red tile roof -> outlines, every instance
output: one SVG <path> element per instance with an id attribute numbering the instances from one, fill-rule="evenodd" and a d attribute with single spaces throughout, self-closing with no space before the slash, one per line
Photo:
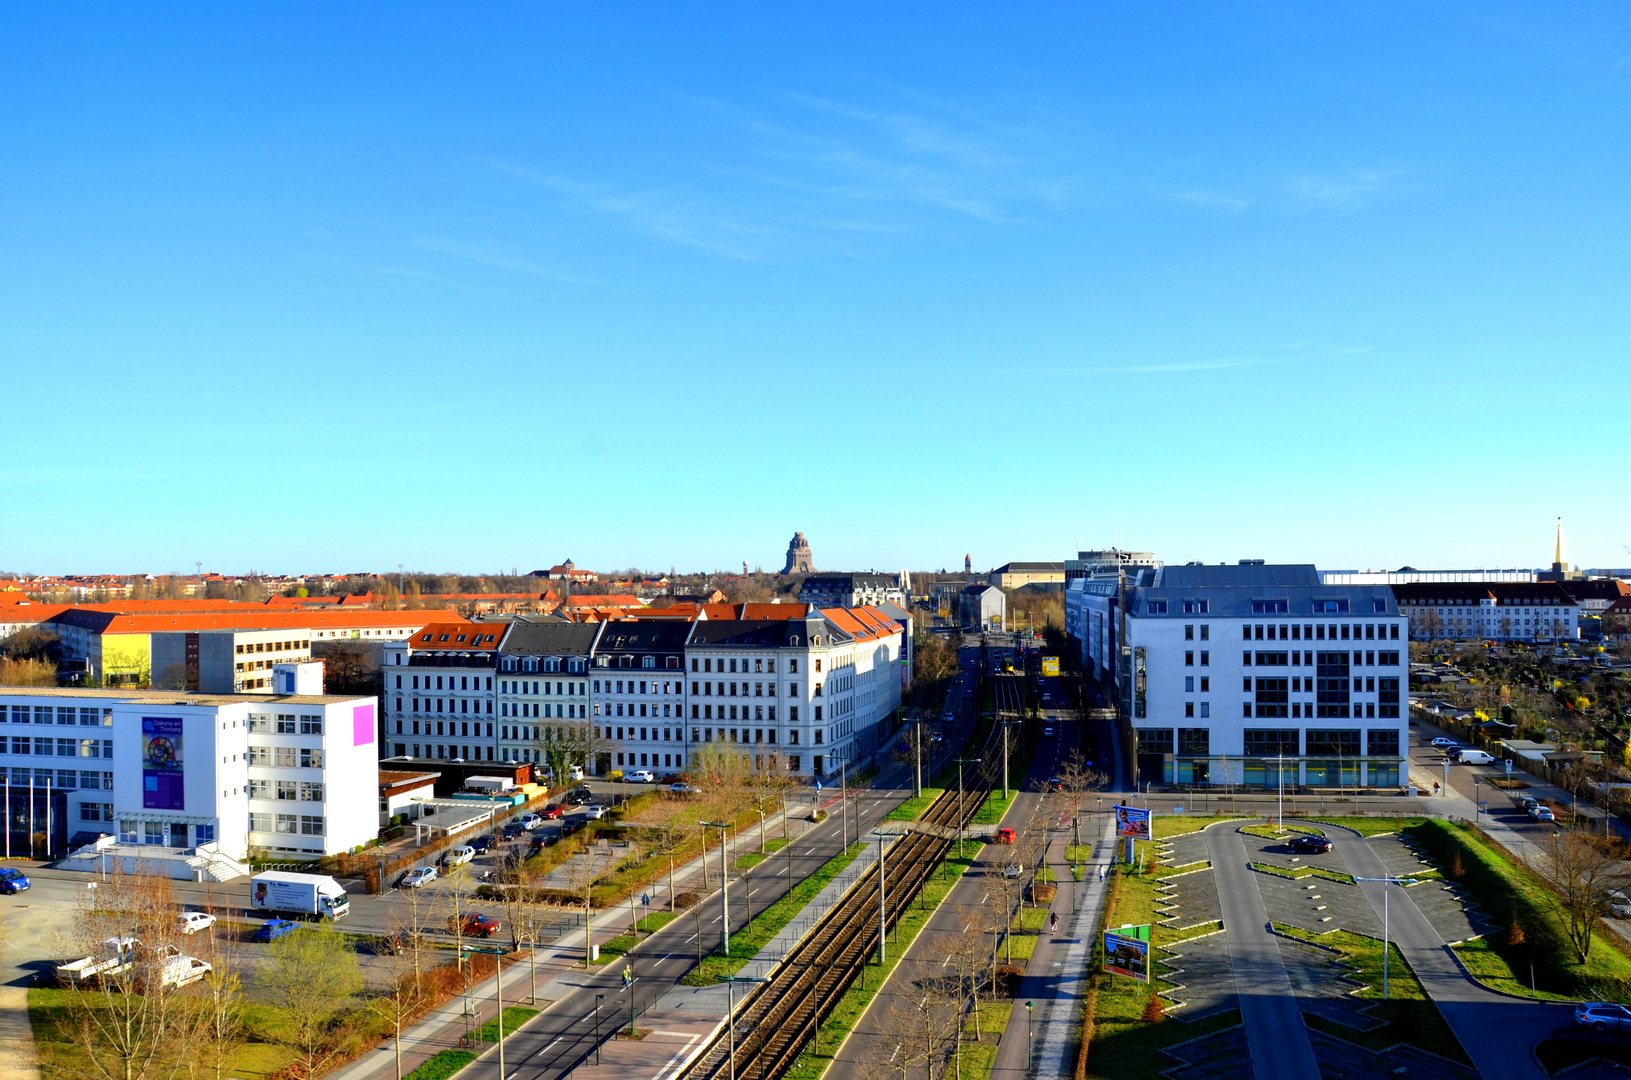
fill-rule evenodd
<path id="1" fill-rule="evenodd" d="M 504 624 L 487 623 L 479 624 L 466 621 L 439 621 L 422 627 L 409 639 L 410 648 L 418 650 L 441 651 L 496 651 L 506 628 Z"/>

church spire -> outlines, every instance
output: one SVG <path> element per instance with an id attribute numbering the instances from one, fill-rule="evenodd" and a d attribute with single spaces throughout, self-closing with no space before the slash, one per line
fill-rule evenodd
<path id="1" fill-rule="evenodd" d="M 1564 556 L 1563 533 L 1560 515 L 1557 520 L 1556 537 L 1556 548 L 1554 562 L 1554 570 L 1561 570 L 1565 569 L 1564 562 Z"/>

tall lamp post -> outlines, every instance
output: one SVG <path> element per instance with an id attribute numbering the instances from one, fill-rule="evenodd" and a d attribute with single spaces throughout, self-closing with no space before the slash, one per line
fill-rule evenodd
<path id="1" fill-rule="evenodd" d="M 1408 883 L 1409 879 L 1390 876 L 1374 877 L 1355 878 L 1355 882 L 1383 882 L 1384 902 L 1384 939 L 1383 972 L 1383 998 L 1385 1002 L 1388 998 L 1388 966 L 1389 944 L 1388 896 L 1387 884 L 1394 884 L 1402 886 Z"/>
<path id="2" fill-rule="evenodd" d="M 506 950 L 501 947 L 465 944 L 461 947 L 464 952 L 489 954 L 495 956 L 495 999 L 496 1005 L 495 1024 L 497 1028 L 497 1049 L 499 1072 L 500 1077 L 505 1076 L 504 1051 L 504 1033 L 502 985 L 502 955 Z"/>
<path id="3" fill-rule="evenodd" d="M 979 764 L 981 759 L 966 759 L 960 757 L 954 760 L 958 766 L 958 777 L 960 818 L 959 839 L 959 858 L 964 857 L 964 838 L 966 834 L 966 818 L 960 816 L 964 798 L 963 766 L 967 764 Z"/>
<path id="4" fill-rule="evenodd" d="M 721 890 L 722 910 L 722 950 L 728 957 L 729 949 L 728 886 L 728 855 L 727 848 L 729 823 L 704 821 L 699 823 L 705 828 L 716 827 L 721 830 L 721 870 L 722 886 Z M 704 862 L 706 854 L 704 850 Z"/>
<path id="5" fill-rule="evenodd" d="M 595 998 L 594 1018 L 596 1065 L 601 1065 L 601 1042 L 599 1038 L 599 1012 L 603 1001 L 605 997 L 605 993 L 596 993 Z"/>
<path id="6" fill-rule="evenodd" d="M 1028 1058 L 1027 1071 L 1034 1070 L 1034 1026 L 1032 1021 L 1034 1001 L 1027 1001 L 1026 1005 L 1027 1013 L 1027 1052 Z"/>
<path id="7" fill-rule="evenodd" d="M 881 969 L 886 960 L 886 915 L 885 862 L 884 850 L 886 841 L 898 838 L 903 833 L 874 830 L 871 835 L 878 841 L 879 907 L 879 925 L 878 962 Z"/>
<path id="8" fill-rule="evenodd" d="M 750 977 L 731 975 L 718 975 L 716 979 L 727 984 L 727 1013 L 729 1033 L 729 1049 L 728 1053 L 729 1067 L 729 1080 L 736 1080 L 735 1059 L 736 1042 L 734 1032 L 734 1003 L 732 991 L 734 984 L 739 982 L 754 983 L 768 983 L 770 979 L 762 977 Z"/>

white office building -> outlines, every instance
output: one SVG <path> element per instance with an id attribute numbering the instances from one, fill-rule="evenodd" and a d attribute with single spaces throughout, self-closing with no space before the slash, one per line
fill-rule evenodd
<path id="1" fill-rule="evenodd" d="M 1312 565 L 1267 565 L 1255 560 L 1235 565 L 1166 566 L 1133 574 L 1124 589 L 1117 581 L 1082 579 L 1072 582 L 1070 632 L 1078 640 L 1087 670 L 1115 688 L 1121 713 L 1133 731 L 1138 780 L 1160 784 L 1223 784 L 1274 787 L 1281 783 L 1319 787 L 1395 787 L 1407 782 L 1408 622 L 1387 586 L 1325 586 Z"/>
<path id="2" fill-rule="evenodd" d="M 61 857 L 77 836 L 83 842 L 105 833 L 122 845 L 157 846 L 245 860 L 254 852 L 290 858 L 317 858 L 372 841 L 378 833 L 375 699 L 313 695 L 219 694 L 142 690 L 0 688 L 0 692 L 0 766 L 15 806 L 28 804 L 17 792 L 31 787 L 61 820 L 52 821 L 51 855 Z M 36 813 L 36 832 L 46 828 Z"/>

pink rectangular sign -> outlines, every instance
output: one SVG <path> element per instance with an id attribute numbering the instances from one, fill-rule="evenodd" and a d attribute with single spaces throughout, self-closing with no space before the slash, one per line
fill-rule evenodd
<path id="1" fill-rule="evenodd" d="M 374 741 L 375 727 L 375 706 L 371 704 L 353 707 L 353 746 L 371 745 Z"/>

